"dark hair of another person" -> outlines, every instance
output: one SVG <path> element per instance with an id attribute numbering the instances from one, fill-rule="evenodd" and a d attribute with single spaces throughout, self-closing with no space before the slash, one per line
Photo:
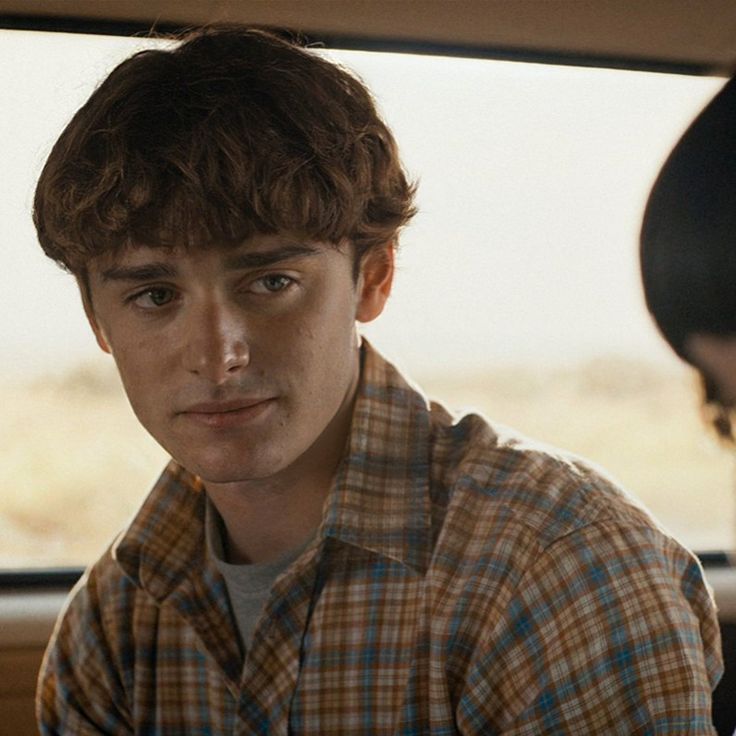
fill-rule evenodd
<path id="1" fill-rule="evenodd" d="M 197 31 L 172 48 L 141 51 L 117 66 L 69 123 L 54 146 L 38 181 L 34 205 L 34 221 L 43 251 L 66 269 L 83 277 L 88 259 L 135 244 L 159 247 L 203 247 L 238 243 L 251 236 L 286 231 L 336 245 L 346 240 L 355 245 L 356 263 L 371 248 L 395 241 L 399 229 L 412 217 L 414 188 L 404 174 L 393 137 L 378 114 L 370 94 L 355 76 L 316 53 L 259 30 L 228 27 Z"/>
<path id="2" fill-rule="evenodd" d="M 661 170 L 650 194 L 643 221 L 640 242 L 640 260 L 646 303 L 662 334 L 679 356 L 692 363 L 687 347 L 687 339 L 694 334 L 736 335 L 736 79 L 731 79 L 693 122 L 676 145 Z M 730 422 L 719 401 L 717 388 L 710 379 L 702 374 L 704 402 L 717 410 L 714 421 L 717 431 L 724 437 L 731 437 Z"/>

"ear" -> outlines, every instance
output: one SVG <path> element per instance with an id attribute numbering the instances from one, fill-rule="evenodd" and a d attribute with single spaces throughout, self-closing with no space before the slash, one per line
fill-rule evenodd
<path id="1" fill-rule="evenodd" d="M 382 313 L 391 290 L 394 272 L 395 249 L 393 243 L 389 243 L 384 246 L 376 247 L 368 251 L 361 264 L 357 288 L 359 293 L 359 299 L 356 311 L 356 319 L 361 322 L 369 322 L 375 319 Z"/>
<path id="2" fill-rule="evenodd" d="M 80 293 L 86 317 L 93 332 L 98 345 L 105 352 L 109 354 L 112 352 L 108 341 L 94 311 L 88 273 L 76 276 L 77 283 Z"/>

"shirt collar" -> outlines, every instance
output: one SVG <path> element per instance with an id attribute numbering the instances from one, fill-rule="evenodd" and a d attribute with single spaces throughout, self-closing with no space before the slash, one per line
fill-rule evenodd
<path id="1" fill-rule="evenodd" d="M 165 469 L 129 526 L 113 546 L 112 553 L 128 576 L 138 585 L 149 591 L 158 601 L 164 598 L 188 576 L 188 572 L 195 566 L 202 567 L 209 560 L 204 543 L 205 496 L 201 481 L 172 460 Z"/>
<path id="2" fill-rule="evenodd" d="M 426 398 L 403 378 L 400 373 L 364 340 L 363 344 L 361 380 L 355 404 L 347 454 L 338 472 L 326 508 L 322 534 L 389 557 L 420 571 L 427 570 L 431 548 L 431 513 L 429 487 L 430 467 L 430 415 Z"/>

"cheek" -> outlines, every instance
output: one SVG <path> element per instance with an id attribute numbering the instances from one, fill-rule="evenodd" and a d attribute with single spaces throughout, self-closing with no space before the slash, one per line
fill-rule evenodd
<path id="1" fill-rule="evenodd" d="M 352 370 L 357 352 L 357 341 L 354 321 L 345 317 L 345 311 L 324 311 L 317 319 L 300 318 L 292 321 L 287 329 L 280 333 L 279 346 L 271 355 L 278 363 L 276 371 L 289 376 L 289 382 L 298 397 L 313 406 L 322 405 L 327 412 L 333 410 L 331 395 L 342 397 L 347 384 L 352 379 Z"/>
<path id="2" fill-rule="evenodd" d="M 277 326 L 272 323 L 263 325 L 262 333 L 266 344 L 273 343 L 276 335 L 280 344 L 280 351 L 293 356 L 297 351 L 306 355 L 312 354 L 315 359 L 344 351 L 346 344 L 355 333 L 354 305 L 348 294 L 340 294 L 330 297 L 322 294 L 309 302 L 301 305 L 300 309 L 285 316 Z"/>
<path id="3" fill-rule="evenodd" d="M 149 345 L 143 342 L 114 347 L 112 354 L 130 403 L 139 419 L 143 422 L 147 416 L 153 414 L 158 403 L 162 402 L 171 385 L 173 374 L 169 363 L 166 358 L 166 352 L 161 344 Z"/>
<path id="4" fill-rule="evenodd" d="M 147 403 L 147 396 L 153 389 L 154 382 L 150 374 L 150 369 L 146 366 L 138 362 L 131 361 L 129 357 L 125 359 L 116 359 L 116 365 L 129 400 L 138 415 L 139 408 Z"/>

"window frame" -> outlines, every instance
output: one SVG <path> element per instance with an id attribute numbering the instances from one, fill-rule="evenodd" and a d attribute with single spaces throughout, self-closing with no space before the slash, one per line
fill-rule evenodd
<path id="1" fill-rule="evenodd" d="M 453 44 L 396 38 L 378 38 L 356 34 L 347 35 L 328 33 L 313 39 L 297 33 L 310 44 L 314 43 L 328 50 L 367 51 L 510 61 L 528 63 L 577 66 L 698 76 L 717 76 L 723 74 L 723 70 L 705 62 L 686 62 L 574 52 L 562 49 L 541 51 L 525 48 Z M 143 22 L 83 18 L 63 15 L 49 16 L 0 12 L 0 30 L 37 31 L 88 35 L 139 36 L 179 34 L 192 27 L 170 22 L 158 22 L 153 26 Z M 20 568 L 0 568 L 0 591 L 70 590 L 83 574 L 84 567 Z M 723 601 L 721 612 L 727 620 L 736 623 L 736 592 L 736 566 L 726 550 L 695 551 L 706 571 L 717 571 L 713 577 L 717 600 Z M 270 27 L 272 31 L 291 36 L 295 33 L 289 29 Z M 3 621 L 3 613 L 0 607 L 0 625 Z"/>

